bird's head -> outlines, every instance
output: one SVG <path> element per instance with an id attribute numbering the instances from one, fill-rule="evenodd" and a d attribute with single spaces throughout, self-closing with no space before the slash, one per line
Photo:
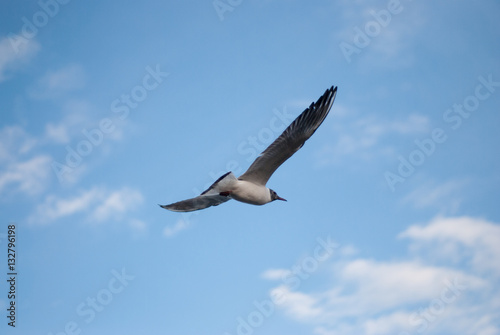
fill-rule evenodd
<path id="1" fill-rule="evenodd" d="M 282 198 L 279 196 L 277 194 L 274 190 L 270 189 L 271 201 L 278 200 L 287 201 L 286 199 Z"/>

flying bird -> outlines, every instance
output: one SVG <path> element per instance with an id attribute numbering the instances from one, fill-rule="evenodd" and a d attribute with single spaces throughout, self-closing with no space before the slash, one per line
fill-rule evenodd
<path id="1" fill-rule="evenodd" d="M 246 172 L 237 178 L 232 172 L 228 172 L 219 178 L 206 190 L 196 197 L 166 205 L 160 205 L 161 207 L 171 211 L 184 212 L 199 210 L 218 205 L 232 199 L 242 202 L 255 205 L 262 205 L 277 200 L 287 201 L 273 190 L 266 187 L 267 182 L 276 169 L 304 145 L 305 141 L 309 139 L 325 119 L 331 108 L 337 92 L 337 87 L 332 86 L 315 102 L 314 102 L 293 121 L 276 140 L 259 155 Z"/>

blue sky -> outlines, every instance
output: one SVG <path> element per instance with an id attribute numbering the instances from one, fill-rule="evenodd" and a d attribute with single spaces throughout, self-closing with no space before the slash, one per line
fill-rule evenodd
<path id="1" fill-rule="evenodd" d="M 16 225 L 16 329 L 7 325 L 8 284 L 0 281 L 1 334 L 319 334 L 500 334 L 500 206 L 500 135 L 498 131 L 500 99 L 500 6 L 496 1 L 471 2 L 373 1 L 262 1 L 230 0 L 169 2 L 147 0 L 142 2 L 42 0 L 4 3 L 0 16 L 0 205 L 2 216 L 0 240 L 2 278 L 7 278 L 7 226 Z M 331 114 L 305 146 L 277 170 L 268 185 L 289 201 L 259 207 L 233 202 L 191 214 L 170 213 L 156 206 L 195 196 L 228 170 L 241 175 L 261 150 L 332 84 L 340 87 Z"/>

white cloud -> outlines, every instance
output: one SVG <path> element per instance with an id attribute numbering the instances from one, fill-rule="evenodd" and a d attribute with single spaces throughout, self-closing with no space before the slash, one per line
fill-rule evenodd
<path id="1" fill-rule="evenodd" d="M 183 219 L 179 219 L 173 226 L 169 226 L 165 227 L 163 231 L 163 235 L 167 237 L 172 237 L 176 235 L 181 231 L 186 229 L 190 226 L 190 222 L 187 220 Z"/>
<path id="2" fill-rule="evenodd" d="M 100 222 L 119 219 L 123 218 L 126 213 L 135 209 L 142 203 L 143 199 L 142 195 L 139 191 L 131 189 L 125 187 L 115 191 L 106 190 L 105 188 L 94 187 L 90 189 L 80 192 L 77 196 L 70 198 L 61 198 L 51 195 L 47 196 L 44 202 L 38 206 L 35 212 L 28 220 L 34 224 L 47 224 L 52 223 L 61 218 L 81 213 L 86 214 L 86 221 L 91 222 Z M 140 222 L 132 222 L 133 225 L 140 226 Z"/>
<path id="3" fill-rule="evenodd" d="M 289 274 L 290 272 L 290 270 L 280 269 L 269 269 L 265 271 L 259 276 L 262 278 L 270 280 L 279 280 L 283 278 Z"/>
<path id="4" fill-rule="evenodd" d="M 358 253 L 359 251 L 358 249 L 351 245 L 345 245 L 341 247 L 339 251 L 342 256 L 347 256 L 345 257 L 352 256 Z"/>
<path id="5" fill-rule="evenodd" d="M 36 144 L 36 139 L 28 135 L 21 127 L 15 126 L 6 126 L 0 130 L 0 194 L 7 190 L 12 191 L 12 190 L 25 193 L 31 195 L 41 192 L 47 184 L 49 178 L 51 157 L 47 155 L 41 154 L 26 158 Z"/>
<path id="6" fill-rule="evenodd" d="M 124 187 L 115 191 L 106 191 L 99 204 L 94 208 L 90 218 L 99 222 L 122 219 L 127 213 L 136 209 L 143 203 L 143 197 L 140 191 Z M 142 224 L 136 222 L 135 226 L 137 227 Z"/>
<path id="7" fill-rule="evenodd" d="M 386 261 L 360 258 L 354 259 L 344 258 L 339 254 L 332 264 L 327 289 L 310 292 L 300 289 L 294 290 L 283 283 L 270 290 L 270 296 L 280 291 L 285 301 L 276 307 L 295 321 L 310 325 L 316 334 L 328 335 L 373 334 L 425 333 L 430 334 L 452 333 L 471 334 L 500 334 L 499 312 L 500 292 L 498 282 L 500 271 L 496 270 L 500 261 L 500 225 L 480 219 L 468 218 L 438 218 L 425 225 L 415 225 L 402 232 L 399 237 L 409 239 L 412 246 L 408 255 L 399 255 L 399 260 Z M 272 269 L 264 272 L 261 277 L 272 280 L 279 280 L 283 274 L 281 270 Z M 455 244 L 454 251 L 458 253 L 459 263 L 449 253 L 450 249 L 441 247 L 448 243 Z M 443 254 L 438 263 L 434 254 Z M 470 264 L 463 264 L 467 259 L 471 260 Z"/>
<path id="8" fill-rule="evenodd" d="M 97 113 L 98 109 L 86 100 L 75 98 L 67 98 L 62 104 L 62 112 L 64 116 L 56 122 L 50 122 L 45 125 L 45 131 L 44 138 L 46 142 L 61 144 L 69 144 L 72 140 L 77 141 L 85 138 L 83 134 L 84 128 L 88 131 L 99 128 L 99 122 L 103 119 L 102 114 Z M 119 141 L 123 139 L 124 127 L 123 121 L 113 119 L 114 129 L 112 132 L 105 135 L 106 140 Z M 112 115 L 109 116 L 112 120 Z"/>
<path id="9" fill-rule="evenodd" d="M 111 192 L 105 196 L 100 203 L 93 211 L 92 218 L 99 222 L 105 221 L 111 219 L 115 219 L 119 218 L 122 214 L 126 212 L 130 209 L 133 209 L 143 202 L 143 198 L 141 193 L 137 191 L 126 188 L 119 189 L 121 190 Z"/>
<path id="10" fill-rule="evenodd" d="M 33 148 L 36 143 L 36 139 L 28 135 L 24 130 L 24 129 L 18 126 L 6 126 L 0 130 L 0 161 L 12 160 L 20 154 L 24 154 L 28 152 Z"/>
<path id="11" fill-rule="evenodd" d="M 410 314 L 406 312 L 395 312 L 380 317 L 376 317 L 372 319 L 367 321 L 364 327 L 365 329 L 365 334 L 370 335 L 377 335 L 396 334 L 402 329 L 406 329 L 407 327 Z"/>
<path id="12" fill-rule="evenodd" d="M 56 70 L 48 71 L 45 75 L 40 78 L 34 86 L 29 89 L 29 94 L 32 98 L 39 99 L 51 99 L 60 97 L 69 92 L 83 88 L 85 86 L 86 78 L 83 68 L 77 64 L 71 64 Z"/>
<path id="13" fill-rule="evenodd" d="M 87 101 L 82 99 L 68 98 L 62 104 L 62 112 L 64 116 L 58 122 L 48 122 L 45 126 L 44 140 L 49 143 L 63 144 L 67 144 L 71 142 L 71 140 L 76 140 L 84 138 L 82 131 L 85 129 L 89 131 L 92 129 L 99 127 L 99 123 L 102 119 L 102 114 L 100 118 L 96 115 L 97 110 L 92 104 Z M 110 139 L 116 141 L 123 139 L 123 125 L 118 123 L 120 121 L 115 121 L 115 129 L 112 133 L 106 134 L 106 139 Z"/>
<path id="14" fill-rule="evenodd" d="M 267 270 L 261 274 L 261 278 L 269 280 L 279 280 L 290 274 L 290 270 L 280 269 L 269 269 Z"/>
<path id="15" fill-rule="evenodd" d="M 60 177 L 62 182 L 73 184 L 78 181 L 87 170 L 87 165 L 85 160 L 76 168 L 59 176 L 55 172 L 52 166 L 54 162 L 64 165 L 68 150 L 60 144 L 70 145 L 74 150 L 79 141 L 86 140 L 84 130 L 90 132 L 94 130 L 97 125 L 89 120 L 85 112 L 92 108 L 84 101 L 70 99 L 64 105 L 69 109 L 74 108 L 62 120 L 56 123 L 45 123 L 45 133 L 39 136 L 33 136 L 29 134 L 20 126 L 5 126 L 0 129 L 0 195 L 9 191 L 21 192 L 30 195 L 34 195 L 42 192 L 49 186 L 53 177 Z M 101 151 L 105 153 L 111 149 L 107 139 L 114 141 L 121 139 L 121 129 L 109 134 L 103 135 Z M 55 158 L 45 152 L 48 146 L 54 144 L 59 145 L 57 150 L 58 154 Z M 96 214 L 95 220 L 102 220 L 107 214 L 106 207 L 101 207 Z M 141 201 L 141 198 L 124 198 L 120 201 Z M 118 203 L 111 203 L 111 199 L 107 206 L 114 206 L 117 213 Z"/>
<path id="16" fill-rule="evenodd" d="M 5 81 L 8 77 L 12 75 L 11 72 L 19 68 L 28 61 L 37 53 L 40 48 L 39 44 L 34 40 L 31 39 L 20 45 L 17 52 L 13 47 L 9 38 L 3 37 L 5 38 L 0 39 L 0 82 Z"/>
<path id="17" fill-rule="evenodd" d="M 66 125 L 62 123 L 56 124 L 51 123 L 47 123 L 45 127 L 45 129 L 46 137 L 51 141 L 58 143 L 67 144 L 70 140 L 70 138 L 68 133 L 68 129 Z"/>
<path id="18" fill-rule="evenodd" d="M 284 308 L 286 313 L 293 318 L 302 321 L 313 320 L 319 317 L 322 317 L 325 312 L 324 308 L 320 304 L 321 297 L 300 292 L 290 290 L 288 286 L 284 285 L 281 285 L 270 291 L 271 296 L 284 296 L 286 300 L 279 305 Z"/>
<path id="19" fill-rule="evenodd" d="M 35 214 L 30 221 L 40 223 L 48 223 L 66 216 L 72 215 L 79 212 L 87 211 L 95 201 L 104 197 L 104 190 L 97 188 L 93 188 L 83 192 L 81 192 L 78 196 L 67 199 L 60 199 L 53 195 L 47 196 L 44 203 L 39 205 Z"/>
<path id="20" fill-rule="evenodd" d="M 14 184 L 17 191 L 20 191 L 32 195 L 40 192 L 45 188 L 50 171 L 51 158 L 46 155 L 39 155 L 25 161 L 9 163 L 0 173 L 0 193 L 2 193 L 9 185 Z"/>
<path id="21" fill-rule="evenodd" d="M 470 261 L 475 270 L 484 273 L 491 272 L 500 277 L 500 240 L 500 226 L 492 224 L 484 219 L 466 217 L 450 218 L 438 217 L 426 226 L 416 225 L 410 227 L 399 235 L 400 238 L 408 238 L 412 240 L 414 248 L 423 249 L 431 245 L 435 247 L 433 254 L 454 261 L 461 261 L 465 260 Z"/>
<path id="22" fill-rule="evenodd" d="M 428 181 L 419 184 L 416 189 L 403 198 L 403 202 L 411 204 L 417 208 L 424 208 L 433 207 L 438 208 L 441 212 L 441 214 L 454 214 L 459 209 L 462 199 L 459 195 L 465 193 L 461 192 L 467 183 L 463 181 L 452 180 L 441 183 L 439 183 Z"/>
<path id="23" fill-rule="evenodd" d="M 444 280 L 448 278 L 463 278 L 475 286 L 480 284 L 481 280 L 472 276 L 468 276 L 458 271 L 449 268 L 426 265 L 414 260 L 395 262 L 384 262 L 360 259 L 348 262 L 342 269 L 339 277 L 342 282 L 357 285 L 356 296 L 362 296 L 363 300 L 351 311 L 356 314 L 360 311 L 367 313 L 374 313 L 393 308 L 406 304 L 411 304 L 429 300 L 435 297 Z M 333 297 L 350 298 L 350 295 L 338 294 Z"/>

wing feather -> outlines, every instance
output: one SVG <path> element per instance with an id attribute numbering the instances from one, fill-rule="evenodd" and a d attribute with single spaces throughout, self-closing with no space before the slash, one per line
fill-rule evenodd
<path id="1" fill-rule="evenodd" d="M 221 192 L 232 190 L 233 184 L 237 180 L 232 172 L 228 172 L 219 178 L 206 190 L 196 197 L 167 205 L 160 205 L 162 208 L 173 211 L 180 212 L 187 212 L 199 210 L 218 205 L 232 199 L 230 195 L 220 195 Z"/>
<path id="2" fill-rule="evenodd" d="M 166 205 L 159 205 L 163 208 L 171 211 L 180 212 L 189 212 L 204 209 L 212 206 L 216 206 L 227 201 L 232 198 L 229 196 L 223 196 L 216 194 L 211 195 L 201 195 L 197 197 L 177 202 L 172 204 Z"/>
<path id="3" fill-rule="evenodd" d="M 237 179 L 253 182 L 264 186 L 275 170 L 304 145 L 305 141 L 311 137 L 327 116 L 335 99 L 337 88 L 332 86 L 319 98 L 317 102 L 313 103 L 293 121 L 277 139 L 267 148 L 261 153 L 244 174 Z"/>

